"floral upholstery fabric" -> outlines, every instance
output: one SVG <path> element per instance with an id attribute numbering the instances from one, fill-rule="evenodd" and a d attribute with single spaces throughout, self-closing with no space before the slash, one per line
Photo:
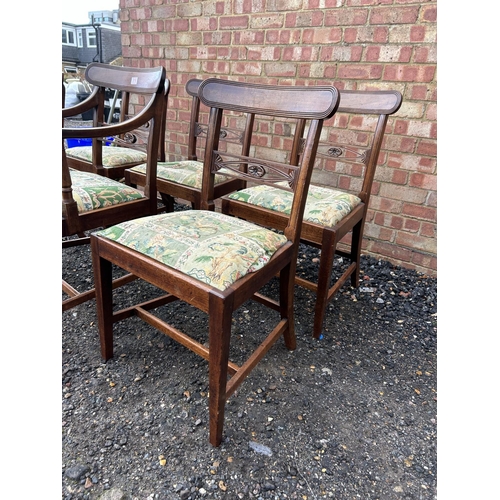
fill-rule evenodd
<path id="1" fill-rule="evenodd" d="M 261 269 L 270 259 L 276 250 L 288 240 L 285 236 L 242 220 L 216 212 L 197 210 L 189 210 L 146 217 L 121 223 L 98 232 L 98 234 L 144 254 L 205 283 L 212 285 L 220 290 L 224 290 L 233 283 L 247 274 Z"/>
<path id="2" fill-rule="evenodd" d="M 304 213 L 304 220 L 322 225 L 328 227 L 332 227 L 350 213 L 354 207 L 361 203 L 360 197 L 344 192 L 312 185 L 310 185 Z M 266 185 L 260 185 L 238 191 L 229 195 L 229 198 L 249 203 L 272 210 L 281 212 L 286 214 L 290 214 L 293 197 L 293 193 L 281 189 Z"/>
<path id="3" fill-rule="evenodd" d="M 171 162 L 158 162 L 157 167 L 157 178 L 164 179 L 183 185 L 193 187 L 201 190 L 202 184 L 203 162 L 197 161 L 183 160 L 185 161 Z M 146 165 L 144 164 L 131 168 L 131 170 L 143 173 L 146 173 Z M 216 184 L 220 183 L 228 179 L 228 178 L 222 175 L 216 174 L 214 182 Z"/>
<path id="4" fill-rule="evenodd" d="M 145 162 L 147 159 L 147 154 L 144 152 L 125 147 L 111 146 L 102 146 L 102 166 L 107 168 L 141 162 Z M 92 162 L 92 146 L 79 146 L 77 147 L 65 149 L 68 157 L 74 158 L 90 162 Z"/>
<path id="5" fill-rule="evenodd" d="M 138 190 L 119 182 L 100 175 L 76 170 L 70 169 L 70 173 L 72 181 L 73 198 L 76 201 L 79 212 L 84 212 L 130 201 L 137 199 L 144 198 L 144 194 Z"/>

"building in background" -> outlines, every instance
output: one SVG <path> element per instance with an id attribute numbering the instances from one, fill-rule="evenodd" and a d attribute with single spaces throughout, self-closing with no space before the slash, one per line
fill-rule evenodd
<path id="1" fill-rule="evenodd" d="M 89 11 L 89 24 L 76 24 L 62 21 L 62 70 L 66 77 L 78 77 L 82 75 L 87 65 L 92 62 L 101 62 L 111 64 L 120 59 L 122 54 L 120 21 L 118 9 L 114 10 Z"/>

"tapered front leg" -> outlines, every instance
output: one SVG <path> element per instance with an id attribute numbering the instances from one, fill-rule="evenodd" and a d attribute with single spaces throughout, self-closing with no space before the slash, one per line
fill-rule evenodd
<path id="1" fill-rule="evenodd" d="M 226 395 L 227 376 L 228 372 L 229 351 L 231 331 L 232 307 L 232 298 L 228 299 L 223 299 L 217 296 L 210 295 L 209 322 L 209 405 L 210 427 L 210 442 L 214 447 L 218 447 L 222 440 Z"/>
<path id="2" fill-rule="evenodd" d="M 96 302 L 101 354 L 102 358 L 106 361 L 113 357 L 113 317 L 112 294 L 112 263 L 104 259 L 99 256 L 99 238 L 91 235 L 92 260 L 95 286 Z"/>

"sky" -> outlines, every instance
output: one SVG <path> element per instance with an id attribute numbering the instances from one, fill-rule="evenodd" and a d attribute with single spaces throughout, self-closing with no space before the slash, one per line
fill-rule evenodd
<path id="1" fill-rule="evenodd" d="M 89 11 L 100 10 L 113 10 L 119 8 L 119 0 L 63 0 L 62 5 L 62 17 L 61 22 L 67 22 L 77 24 L 84 24 L 89 22 L 88 13 Z"/>

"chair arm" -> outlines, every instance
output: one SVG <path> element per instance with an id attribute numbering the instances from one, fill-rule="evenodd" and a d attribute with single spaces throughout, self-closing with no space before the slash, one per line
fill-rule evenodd
<path id="1" fill-rule="evenodd" d="M 62 109 L 62 118 L 68 118 L 77 115 L 81 114 L 89 110 L 94 108 L 98 104 L 99 100 L 97 96 L 98 94 L 99 88 L 95 87 L 91 94 L 83 101 L 79 103 L 74 106 L 68 107 Z"/>

